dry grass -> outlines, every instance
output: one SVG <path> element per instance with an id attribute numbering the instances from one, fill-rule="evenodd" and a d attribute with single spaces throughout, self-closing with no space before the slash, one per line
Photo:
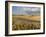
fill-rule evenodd
<path id="1" fill-rule="evenodd" d="M 13 16 L 12 19 L 12 30 L 27 30 L 36 29 L 40 29 L 40 16 Z"/>

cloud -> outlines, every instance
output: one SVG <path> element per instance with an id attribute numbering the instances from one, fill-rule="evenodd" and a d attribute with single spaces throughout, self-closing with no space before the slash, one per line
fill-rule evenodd
<path id="1" fill-rule="evenodd" d="M 16 6 L 18 7 L 14 6 L 13 10 L 12 8 L 13 14 L 18 15 L 30 15 L 35 13 L 36 11 L 39 15 L 40 9 L 41 8 L 35 7 L 20 7 Z"/>

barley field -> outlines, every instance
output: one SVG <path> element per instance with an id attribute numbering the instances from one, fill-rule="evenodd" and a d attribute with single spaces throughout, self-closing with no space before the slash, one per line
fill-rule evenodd
<path id="1" fill-rule="evenodd" d="M 40 25 L 41 27 L 40 22 L 40 16 L 12 16 L 12 30 L 29 30 L 40 29 Z"/>

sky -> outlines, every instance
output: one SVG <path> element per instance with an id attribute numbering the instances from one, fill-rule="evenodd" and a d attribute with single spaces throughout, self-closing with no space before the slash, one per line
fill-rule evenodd
<path id="1" fill-rule="evenodd" d="M 12 6 L 12 14 L 15 15 L 40 15 L 40 8 L 38 7 L 29 7 L 17 6 Z"/>

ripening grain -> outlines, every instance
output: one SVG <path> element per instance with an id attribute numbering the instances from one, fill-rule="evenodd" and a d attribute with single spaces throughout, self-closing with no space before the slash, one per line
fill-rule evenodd
<path id="1" fill-rule="evenodd" d="M 36 29 L 40 29 L 40 16 L 12 16 L 12 30 L 30 30 L 33 29 L 31 30 Z"/>

